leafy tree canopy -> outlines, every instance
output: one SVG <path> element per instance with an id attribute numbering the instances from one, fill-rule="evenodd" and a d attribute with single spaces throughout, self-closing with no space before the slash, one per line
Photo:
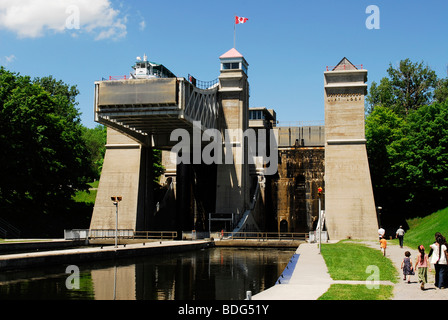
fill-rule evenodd
<path id="1" fill-rule="evenodd" d="M 437 86 L 435 90 L 434 95 L 436 101 L 441 102 L 448 100 L 448 78 L 444 79 L 440 79 L 437 84 Z"/>
<path id="2" fill-rule="evenodd" d="M 388 152 L 392 163 L 391 169 L 393 178 L 397 185 L 407 187 L 410 192 L 408 200 L 412 200 L 415 195 L 422 190 L 427 190 L 436 193 L 440 192 L 445 193 L 448 189 L 448 102 L 442 103 L 435 103 L 423 106 L 410 114 L 405 124 L 401 129 L 401 134 L 389 144 L 389 148 Z"/>
<path id="3" fill-rule="evenodd" d="M 430 213 L 447 205 L 444 202 L 448 197 L 448 79 L 438 79 L 433 71 L 421 63 L 412 63 L 408 59 L 401 61 L 398 70 L 391 67 L 387 70 L 389 77 L 382 79 L 379 85 L 373 83 L 366 101 L 369 107 L 366 123 L 367 150 L 369 157 L 369 162 L 376 201 L 384 206 L 402 208 L 406 207 L 407 215 Z"/>
<path id="4" fill-rule="evenodd" d="M 433 102 L 434 92 L 437 85 L 437 74 L 427 66 L 422 63 L 413 63 L 408 59 L 400 61 L 398 68 L 394 68 L 391 63 L 387 71 L 389 77 L 381 79 L 379 86 L 373 81 L 366 101 L 368 105 L 368 113 L 372 112 L 375 107 L 380 105 L 388 107 L 395 111 L 397 114 L 407 116 L 411 110 L 416 110 L 421 106 Z"/>
<path id="5" fill-rule="evenodd" d="M 93 171 L 93 179 L 99 179 L 102 169 L 105 153 L 105 147 L 107 140 L 107 128 L 101 125 L 97 125 L 94 129 L 87 128 L 83 128 L 83 139 L 85 140 L 86 146 L 89 152 L 90 157 L 89 161 Z"/>
<path id="6" fill-rule="evenodd" d="M 71 87 L 50 77 L 32 80 L 29 77 L 10 72 L 0 67 L 0 164 L 3 169 L 0 173 L 0 199 L 3 212 L 8 212 L 16 214 L 30 212 L 51 213 L 58 209 L 70 200 L 75 191 L 87 188 L 87 182 L 93 175 L 89 162 L 89 153 L 82 136 L 82 127 L 75 99 L 78 92 L 76 87 Z"/>

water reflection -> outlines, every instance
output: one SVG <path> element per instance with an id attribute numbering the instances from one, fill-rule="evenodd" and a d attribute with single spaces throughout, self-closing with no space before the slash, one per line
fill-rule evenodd
<path id="1" fill-rule="evenodd" d="M 67 289 L 65 282 L 69 274 L 64 273 L 66 266 L 60 266 L 38 270 L 28 270 L 17 272 L 5 272 L 0 274 L 0 299 L 63 299 L 130 300 L 240 300 L 244 299 L 248 290 L 255 294 L 273 286 L 293 254 L 295 250 L 275 249 L 260 249 L 215 248 L 199 251 L 166 255 L 107 261 L 78 265 L 80 272 L 80 289 Z"/>

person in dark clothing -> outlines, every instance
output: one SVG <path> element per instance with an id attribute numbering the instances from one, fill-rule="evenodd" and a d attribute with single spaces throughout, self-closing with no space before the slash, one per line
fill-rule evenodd
<path id="1" fill-rule="evenodd" d="M 403 248 L 403 241 L 405 232 L 403 228 L 402 227 L 401 225 L 398 230 L 396 232 L 396 238 L 400 239 L 399 240 L 400 247 Z"/>

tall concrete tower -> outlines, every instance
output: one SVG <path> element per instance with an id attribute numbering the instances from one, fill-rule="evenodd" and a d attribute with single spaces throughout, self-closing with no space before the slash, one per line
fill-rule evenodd
<path id="1" fill-rule="evenodd" d="M 364 99 L 367 92 L 367 70 L 356 68 L 348 59 L 344 58 L 331 70 L 324 72 L 325 84 L 325 134 L 326 138 L 325 155 L 325 207 L 326 225 L 330 239 L 335 240 L 350 238 L 355 239 L 377 239 L 378 225 L 368 162 L 366 147 L 364 117 Z"/>
<path id="2" fill-rule="evenodd" d="M 242 215 L 249 207 L 249 169 L 247 162 L 248 146 L 244 142 L 243 132 L 247 130 L 249 121 L 249 103 L 248 64 L 245 59 L 236 49 L 232 49 L 220 56 L 221 68 L 221 72 L 219 78 L 219 97 L 222 107 L 222 113 L 219 118 L 220 122 L 218 126 L 222 131 L 222 135 L 225 139 L 228 147 L 223 150 L 224 158 L 223 164 L 217 165 L 217 182 L 216 205 L 216 213 L 227 214 L 233 214 L 233 223 L 237 222 Z M 232 134 L 226 136 L 226 132 Z M 230 158 L 233 163 L 229 163 Z"/>

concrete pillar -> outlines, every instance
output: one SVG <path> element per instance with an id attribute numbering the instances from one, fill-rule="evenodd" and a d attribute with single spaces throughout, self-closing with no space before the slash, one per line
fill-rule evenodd
<path id="1" fill-rule="evenodd" d="M 107 139 L 106 152 L 102 172 L 99 183 L 95 204 L 91 221 L 90 229 L 115 229 L 116 220 L 115 211 L 115 206 L 111 200 L 111 196 L 122 196 L 123 200 L 119 203 L 118 216 L 118 229 L 146 230 L 150 224 L 148 212 L 152 205 L 151 202 L 152 189 L 151 151 L 134 140 L 108 127 L 107 132 Z"/>
<path id="2" fill-rule="evenodd" d="M 219 119 L 219 126 L 222 135 L 229 148 L 223 147 L 223 164 L 217 164 L 217 171 L 216 213 L 234 213 L 236 223 L 249 206 L 249 167 L 247 163 L 248 147 L 244 142 L 244 138 L 243 133 L 248 129 L 249 107 L 249 88 L 247 72 L 247 63 L 242 55 L 232 48 L 230 51 L 220 57 L 221 61 L 221 73 L 219 79 L 219 97 L 222 108 L 222 113 Z M 228 159 L 233 159 L 233 163 L 228 163 Z M 231 134 L 226 136 L 226 132 Z"/>
<path id="3" fill-rule="evenodd" d="M 325 133 L 326 137 L 325 156 L 325 205 L 326 225 L 330 239 L 335 240 L 350 238 L 355 239 L 377 239 L 378 226 L 366 148 L 364 117 L 364 99 L 367 92 L 367 70 L 358 69 L 345 58 L 332 71 L 324 72 L 325 84 Z"/>

